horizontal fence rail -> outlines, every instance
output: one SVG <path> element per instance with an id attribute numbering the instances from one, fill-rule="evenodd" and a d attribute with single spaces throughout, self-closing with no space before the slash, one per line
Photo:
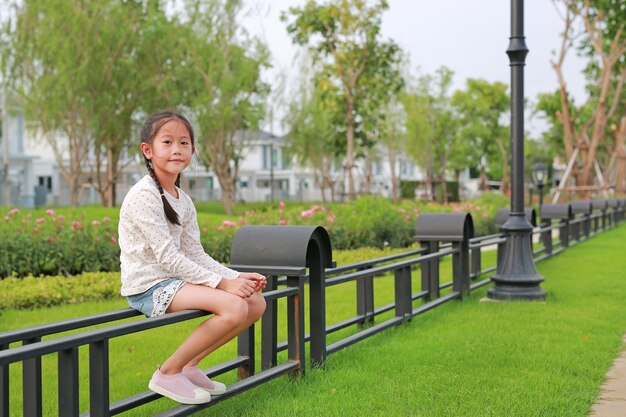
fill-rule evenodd
<path id="1" fill-rule="evenodd" d="M 256 270 L 269 278 L 263 294 L 268 305 L 261 321 L 260 355 L 256 354 L 254 325 L 238 337 L 237 357 L 204 371 L 211 377 L 237 369 L 240 380 L 229 386 L 226 394 L 214 397 L 208 405 L 180 405 L 164 412 L 158 416 L 187 416 L 282 375 L 303 376 L 306 367 L 305 342 L 309 343 L 309 360 L 312 367 L 323 365 L 327 356 L 387 329 L 404 323 L 451 300 L 461 299 L 492 281 L 484 276 L 497 270 L 507 240 L 502 232 L 473 238 L 472 216 L 451 214 L 453 217 L 433 217 L 423 220 L 429 224 L 421 228 L 418 220 L 416 238 L 422 247 L 396 254 L 337 267 L 333 261 L 328 236 L 323 228 L 288 226 L 246 226 L 237 233 L 231 253 L 232 267 L 243 272 Z M 141 314 L 129 308 L 29 328 L 0 333 L 0 417 L 9 417 L 10 367 L 22 363 L 22 399 L 24 416 L 42 416 L 42 356 L 57 354 L 59 416 L 112 416 L 139 407 L 161 397 L 148 390 L 113 403 L 109 401 L 109 366 L 110 360 L 109 339 L 166 326 L 208 315 L 201 311 L 185 311 L 148 319 L 136 318 Z M 544 206 L 532 233 L 532 252 L 536 262 L 553 256 L 622 222 L 626 205 L 623 200 L 590 202 L 588 209 L 578 204 L 573 211 L 569 203 L 556 207 Z M 334 306 L 326 302 L 326 293 L 331 287 L 353 284 L 356 298 L 355 315 L 335 323 L 326 324 L 326 315 Z M 79 376 L 78 349 L 82 346 L 89 346 L 89 411 L 80 414 L 78 391 Z M 393 300 L 385 304 L 376 302 L 374 287 L 376 279 L 393 275 Z M 281 298 L 287 300 L 287 340 L 278 341 L 278 302 Z M 496 265 L 483 267 L 484 253 L 496 250 Z M 331 344 L 326 337 L 343 329 L 353 329 L 344 336 L 335 335 Z M 264 246 L 253 247 L 248 242 L 273 242 L 270 251 Z M 286 362 L 278 363 L 278 352 L 288 350 Z M 442 279 L 442 265 L 450 266 L 449 279 Z M 431 225 L 445 224 L 444 231 L 437 232 Z M 309 318 L 305 327 L 305 293 Z M 256 373 L 256 358 L 260 360 L 261 370 Z M 419 283 L 417 291 L 412 283 L 416 277 Z M 526 213 L 535 222 L 535 213 Z M 68 331 L 79 331 L 70 335 L 62 335 Z"/>

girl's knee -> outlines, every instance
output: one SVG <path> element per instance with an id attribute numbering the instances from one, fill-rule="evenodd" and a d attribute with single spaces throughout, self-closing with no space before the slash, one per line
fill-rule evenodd
<path id="1" fill-rule="evenodd" d="M 264 297 L 259 293 L 254 293 L 248 300 L 248 316 L 256 321 L 262 316 L 266 308 L 266 302 Z"/>
<path id="2" fill-rule="evenodd" d="M 222 312 L 221 316 L 226 320 L 233 326 L 237 326 L 244 322 L 248 316 L 248 311 L 249 309 L 248 304 L 243 298 L 237 297 L 233 297 L 228 304 L 228 307 Z"/>

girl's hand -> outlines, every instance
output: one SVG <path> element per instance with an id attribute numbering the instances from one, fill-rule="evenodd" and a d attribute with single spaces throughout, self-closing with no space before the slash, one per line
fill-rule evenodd
<path id="1" fill-rule="evenodd" d="M 260 274 L 256 273 L 246 273 L 242 272 L 241 274 L 240 272 L 239 278 L 241 278 L 251 280 L 255 282 L 255 291 L 261 291 L 266 285 L 266 277 Z"/>
<path id="2" fill-rule="evenodd" d="M 256 290 L 257 285 L 257 281 L 241 277 L 242 273 L 239 278 L 231 279 L 222 279 L 218 284 L 216 288 L 229 292 L 242 298 L 247 298 L 251 296 Z"/>

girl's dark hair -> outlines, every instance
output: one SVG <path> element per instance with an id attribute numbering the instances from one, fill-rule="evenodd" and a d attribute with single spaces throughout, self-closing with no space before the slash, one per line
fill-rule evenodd
<path id="1" fill-rule="evenodd" d="M 196 145 L 195 144 L 193 128 L 187 118 L 177 111 L 170 110 L 156 112 L 149 116 L 142 127 L 140 135 L 142 143 L 151 144 L 153 140 L 163 125 L 172 120 L 177 120 L 183 123 L 187 129 L 189 133 L 192 146 Z M 160 183 L 152 166 L 152 162 L 144 156 L 145 163 L 149 174 L 155 182 L 160 193 L 163 204 L 165 214 L 168 221 L 173 224 L 180 225 L 180 220 L 178 215 L 164 195 L 164 191 Z M 176 179 L 175 186 L 180 187 L 180 173 Z"/>

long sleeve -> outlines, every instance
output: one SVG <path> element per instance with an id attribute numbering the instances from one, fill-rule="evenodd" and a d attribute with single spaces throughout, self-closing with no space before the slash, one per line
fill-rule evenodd
<path id="1" fill-rule="evenodd" d="M 190 259 L 207 269 L 226 279 L 233 279 L 239 277 L 239 272 L 225 266 L 218 262 L 205 252 L 200 240 L 200 231 L 197 220 L 197 213 L 192 203 L 190 203 L 190 214 L 188 219 L 184 222 L 181 237 L 181 249 Z"/>
<path id="2" fill-rule="evenodd" d="M 151 178 L 145 176 L 127 195 L 120 210 L 119 241 L 121 250 L 122 288 L 122 295 L 130 295 L 142 292 L 159 282 L 170 277 L 177 276 L 189 282 L 216 287 L 223 277 L 232 278 L 233 271 L 224 267 L 226 271 L 221 271 L 217 268 L 210 269 L 197 261 L 198 256 L 194 256 L 195 260 L 191 259 L 181 248 L 181 238 L 183 227 L 169 223 L 166 219 L 160 195 Z M 181 192 L 181 199 L 167 197 L 181 219 L 188 217 L 190 210 L 186 196 Z"/>

